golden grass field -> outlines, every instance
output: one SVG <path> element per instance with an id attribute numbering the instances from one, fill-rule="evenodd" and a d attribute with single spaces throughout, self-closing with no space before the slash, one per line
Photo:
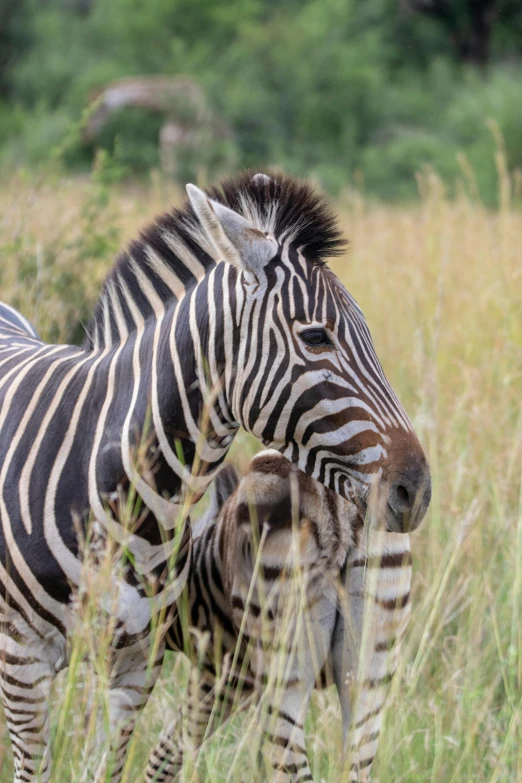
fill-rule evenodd
<path id="1" fill-rule="evenodd" d="M 371 205 L 359 196 L 345 196 L 337 206 L 350 244 L 349 253 L 332 265 L 365 312 L 383 368 L 413 421 L 431 462 L 434 496 L 426 520 L 412 539 L 414 558 L 413 616 L 388 709 L 373 780 L 385 783 L 522 783 L 522 213 L 510 207 L 508 178 L 502 180 L 502 208 L 493 214 L 464 196 L 449 202 L 437 177 L 428 173 L 422 179 L 418 204 L 406 207 Z M 0 186 L 0 297 L 20 308 L 46 338 L 59 341 L 78 335 L 77 320 L 86 318 L 117 246 L 134 235 L 151 217 L 182 196 L 152 179 L 150 185 L 122 186 L 56 176 L 39 181 L 21 175 Z M 86 723 L 85 683 L 92 676 L 82 663 L 58 676 L 53 709 L 55 781 L 80 781 L 94 747 L 93 723 Z M 183 661 L 171 657 L 137 729 L 124 781 L 139 781 L 147 750 L 154 743 L 163 721 L 180 701 L 180 686 L 187 672 Z M 315 781 L 340 781 L 340 718 L 334 692 L 316 693 L 307 724 L 308 747 Z M 206 748 L 207 780 L 214 783 L 257 780 L 248 758 L 248 714 L 225 726 Z M 0 782 L 12 781 L 11 752 L 3 721 L 0 728 Z M 256 446 L 242 437 L 231 458 L 244 459 Z M 94 635 L 88 624 L 83 628 L 89 646 Z M 186 780 L 196 780 L 187 769 Z"/>

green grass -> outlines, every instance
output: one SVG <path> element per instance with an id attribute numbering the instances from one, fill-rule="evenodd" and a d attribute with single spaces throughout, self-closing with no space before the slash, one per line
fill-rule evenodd
<path id="1" fill-rule="evenodd" d="M 424 524 L 411 540 L 414 557 L 413 615 L 389 706 L 373 779 L 398 783 L 508 783 L 522 780 L 522 397 L 522 215 L 510 207 L 508 179 L 501 179 L 502 210 L 495 214 L 466 199 L 448 202 L 435 175 L 428 175 L 420 182 L 422 197 L 417 205 L 401 209 L 367 204 L 357 198 L 339 205 L 343 225 L 351 243 L 349 253 L 332 265 L 364 309 L 384 369 L 413 420 L 431 461 L 434 497 Z M 55 179 L 38 183 L 20 176 L 0 189 L 0 298 L 19 306 L 49 340 L 72 339 L 79 334 L 117 246 L 178 196 L 158 183 L 124 190 L 106 183 Z M 59 764 L 54 780 L 79 781 L 96 751 L 92 722 L 87 724 L 86 689 L 93 675 L 82 662 L 75 671 L 63 672 L 57 679 L 53 709 L 54 754 Z M 182 657 L 171 657 L 136 731 L 126 782 L 138 780 L 148 751 L 157 738 L 163 721 L 181 701 L 187 667 Z M 246 713 L 223 727 L 204 752 L 209 783 L 256 780 L 248 750 L 256 727 Z M 308 747 L 315 779 L 338 783 L 340 772 L 340 717 L 333 691 L 315 695 L 307 724 Z M 0 725 L 0 782 L 11 781 L 11 752 L 3 721 Z M 244 462 L 256 446 L 242 434 L 231 457 Z M 87 620 L 78 638 L 93 641 L 92 627 Z M 103 661 L 102 631 L 96 659 Z M 98 691 L 103 701 L 103 676 Z"/>

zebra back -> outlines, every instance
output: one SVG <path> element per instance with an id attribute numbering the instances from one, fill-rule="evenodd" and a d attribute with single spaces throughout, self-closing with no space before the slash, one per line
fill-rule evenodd
<path id="1" fill-rule="evenodd" d="M 36 330 L 28 320 L 20 313 L 12 307 L 4 302 L 0 302 L 0 328 L 2 328 L 21 333 L 24 336 L 28 336 L 40 340 L 39 336 Z"/>

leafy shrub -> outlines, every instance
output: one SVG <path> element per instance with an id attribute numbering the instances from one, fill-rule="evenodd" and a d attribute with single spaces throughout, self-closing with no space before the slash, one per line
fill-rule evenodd
<path id="1" fill-rule="evenodd" d="M 317 179 L 334 192 L 352 184 L 358 171 L 369 195 L 390 199 L 408 199 L 416 196 L 415 173 L 425 164 L 435 167 L 453 193 L 462 174 L 463 154 L 476 175 L 477 189 L 483 202 L 494 206 L 498 189 L 495 161 L 496 145 L 488 124 L 493 119 L 504 140 L 508 168 L 522 167 L 522 127 L 519 116 L 522 94 L 522 65 L 516 24 L 498 23 L 492 46 L 496 61 L 484 72 L 455 62 L 454 47 L 438 25 L 424 16 L 399 13 L 397 0 L 368 0 L 363 5 L 353 0 L 263 0 L 231 0 L 226 5 L 210 0 L 152 0 L 146 6 L 136 0 L 114 0 L 110 3 L 92 2 L 89 15 L 74 13 L 75 3 L 54 2 L 43 5 L 24 0 L 33 8 L 30 17 L 31 47 L 10 68 L 11 112 L 0 105 L 0 130 L 5 138 L 0 158 L 4 165 L 42 161 L 80 116 L 93 90 L 117 78 L 143 74 L 189 75 L 202 86 L 212 107 L 234 131 L 223 152 L 223 141 L 211 137 L 194 159 L 187 150 L 180 154 L 179 178 L 192 177 L 200 168 L 216 172 L 226 159 L 230 165 L 277 165 Z M 142 174 L 159 163 L 157 136 L 164 118 L 129 109 L 114 116 L 95 144 L 112 152 L 118 138 L 122 157 L 130 172 Z M 95 151 L 79 143 L 68 146 L 67 165 L 85 166 Z"/>

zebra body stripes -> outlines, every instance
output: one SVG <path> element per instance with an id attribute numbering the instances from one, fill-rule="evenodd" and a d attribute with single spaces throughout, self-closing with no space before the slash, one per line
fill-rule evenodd
<path id="1" fill-rule="evenodd" d="M 111 660 L 109 723 L 117 728 L 109 749 L 113 783 L 120 781 L 129 735 L 160 671 L 164 643 L 152 644 L 154 621 L 166 611 L 169 623 L 190 566 L 190 529 L 186 522 L 190 509 L 214 478 L 240 425 L 287 456 L 302 470 L 366 510 L 367 504 L 391 531 L 417 526 L 429 504 L 430 482 L 427 462 L 409 420 L 385 379 L 360 309 L 321 259 L 340 250 L 343 244 L 330 211 L 309 186 L 289 178 L 245 175 L 225 183 L 209 195 L 189 185 L 190 203 L 158 219 L 119 257 L 103 288 L 84 347 L 43 344 L 22 317 L 6 306 L 0 313 L 0 594 L 1 603 L 0 660 L 2 695 L 14 751 L 16 781 L 50 780 L 48 694 L 52 677 L 67 664 L 67 636 L 74 622 L 74 595 L 86 572 L 79 539 L 95 535 L 131 556 L 114 568 L 111 606 L 103 608 L 119 629 Z M 136 494 L 140 501 L 139 519 L 129 518 L 130 501 Z M 95 779 L 104 775 L 104 761 Z"/>
<path id="2" fill-rule="evenodd" d="M 257 455 L 237 488 L 228 466 L 214 484 L 215 499 L 195 536 L 193 565 L 189 579 L 187 621 L 178 616 L 167 636 L 168 647 L 188 653 L 195 667 L 190 677 L 185 709 L 167 729 L 152 754 L 146 773 L 146 783 L 174 781 L 188 755 L 197 753 L 203 741 L 232 710 L 260 696 L 258 725 L 264 726 L 270 782 L 285 783 L 313 780 L 306 754 L 303 725 L 312 688 L 335 682 L 341 703 L 347 781 L 368 781 L 378 743 L 382 709 L 396 666 L 401 641 L 410 615 L 411 558 L 408 535 L 365 529 L 355 506 L 301 473 L 297 473 L 283 456 L 270 450 Z"/>

